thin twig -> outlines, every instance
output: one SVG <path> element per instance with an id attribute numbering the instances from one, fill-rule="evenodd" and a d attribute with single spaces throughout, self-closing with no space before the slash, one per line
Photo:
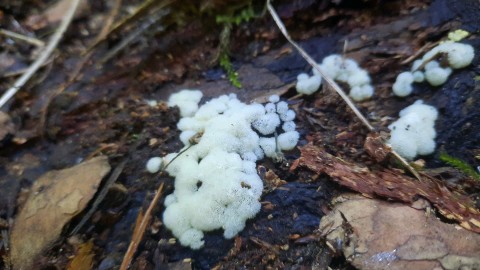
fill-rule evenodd
<path id="1" fill-rule="evenodd" d="M 348 96 L 340 87 L 336 82 L 322 71 L 314 59 L 309 56 L 297 43 L 292 40 L 287 31 L 283 23 L 274 9 L 269 0 L 267 0 L 267 8 L 278 27 L 287 40 L 297 49 L 302 56 L 313 68 L 319 72 L 322 77 L 327 83 L 330 86 L 338 93 L 364 125 L 371 131 L 375 131 L 375 129 L 355 106 Z M 417 179 L 421 180 L 421 178 L 417 171 L 402 157 L 396 152 L 392 149 L 391 151 L 394 157 L 400 161 Z"/>
<path id="2" fill-rule="evenodd" d="M 44 106 L 41 111 L 40 119 L 38 127 L 38 132 L 42 137 L 45 133 L 47 116 L 48 114 L 48 109 L 52 100 L 56 97 L 62 93 L 71 85 L 75 82 L 83 69 L 90 59 L 94 51 L 88 51 L 78 63 L 75 68 L 70 74 L 68 79 L 66 83 L 60 85 L 47 99 Z M 118 13 L 121 6 L 122 0 L 115 0 L 114 5 L 105 23 L 95 39 L 93 43 L 95 43 L 100 40 L 104 39 L 107 35 L 112 25 L 114 20 Z"/>
<path id="3" fill-rule="evenodd" d="M 413 61 L 423 53 L 426 51 L 435 47 L 441 43 L 442 42 L 438 41 L 433 43 L 428 43 L 423 46 L 411 56 L 406 59 L 399 64 L 402 64 L 403 65 Z M 412 72 L 417 71 L 423 69 L 426 64 L 437 57 L 440 52 L 437 53 L 428 59 L 425 60 L 421 59 L 422 60 L 422 64 L 418 66 L 415 70 L 412 70 Z"/>
<path id="4" fill-rule="evenodd" d="M 111 175 L 105 184 L 95 200 L 89 210 L 82 218 L 82 219 L 71 232 L 70 235 L 74 235 L 78 233 L 79 231 L 84 225 L 93 215 L 98 208 L 98 207 L 108 193 L 109 189 L 116 181 L 120 175 L 122 173 L 125 166 L 127 160 L 126 159 L 123 161 L 116 167 Z"/>
<path id="5" fill-rule="evenodd" d="M 431 44 L 427 43 L 418 50 L 413 54 L 409 57 L 401 62 L 399 63 L 402 65 L 408 64 L 408 63 L 412 62 L 423 53 L 428 49 L 431 48 Z"/>
<path id="6" fill-rule="evenodd" d="M 138 246 L 142 239 L 146 229 L 150 221 L 152 212 L 163 192 L 164 183 L 161 183 L 154 197 L 145 213 L 142 218 L 141 222 L 134 229 L 134 233 L 127 251 L 124 257 L 121 265 L 119 270 L 124 270 L 128 269 L 131 263 L 133 256 L 137 250 Z M 140 211 L 139 215 L 142 213 Z"/>
<path id="7" fill-rule="evenodd" d="M 175 2 L 177 0 L 162 0 L 159 4 L 159 0 L 146 0 L 139 5 L 131 14 L 114 25 L 107 32 L 101 39 L 97 39 L 86 51 L 87 52 L 91 51 L 101 43 L 106 40 L 108 36 L 120 30 L 127 25 L 135 21 L 140 18 L 145 14 L 149 12 L 154 9 L 159 10 Z"/>
<path id="8" fill-rule="evenodd" d="M 175 160 L 178 158 L 184 153 L 188 150 L 194 145 L 192 144 L 191 143 L 188 147 L 182 150 L 171 160 L 162 168 L 162 171 L 165 171 L 168 166 Z"/>
<path id="9" fill-rule="evenodd" d="M 0 74 L 0 78 L 16 77 L 17 76 L 24 74 L 29 68 L 28 66 L 27 68 L 23 68 L 13 71 L 10 72 L 6 72 L 2 74 Z M 42 67 L 46 66 L 52 63 L 54 59 L 50 58 L 46 60 L 41 66 Z"/>
<path id="10" fill-rule="evenodd" d="M 106 38 L 114 22 L 116 17 L 119 13 L 122 4 L 122 0 L 115 0 L 114 4 L 109 14 L 107 19 L 105 21 L 104 25 L 101 30 L 100 32 L 91 46 L 92 46 L 97 43 Z"/>
<path id="11" fill-rule="evenodd" d="M 438 52 L 436 53 L 429 58 L 424 60 L 422 58 L 422 63 L 415 69 L 412 70 L 412 72 L 420 71 L 420 70 L 424 69 L 427 64 L 435 59 L 440 55 L 442 54 L 442 52 Z"/>
<path id="12" fill-rule="evenodd" d="M 30 37 L 20 34 L 4 29 L 0 29 L 0 34 L 4 35 L 11 38 L 17 39 L 36 46 L 39 47 L 44 47 L 46 43 L 41 40 L 36 38 Z"/>
<path id="13" fill-rule="evenodd" d="M 391 154 L 399 161 L 401 162 L 403 166 L 404 166 L 419 180 L 421 180 L 421 177 L 419 173 L 402 157 L 392 148 L 391 150 Z"/>
<path id="14" fill-rule="evenodd" d="M 169 12 L 167 11 L 159 10 L 157 13 L 153 14 L 137 29 L 128 35 L 117 45 L 108 52 L 103 58 L 98 61 L 98 65 L 101 65 L 105 63 L 117 54 L 134 41 L 146 31 L 149 27 L 153 25 L 159 20 L 165 16 Z M 157 31 L 163 30 L 163 26 L 157 24 Z"/>
<path id="15" fill-rule="evenodd" d="M 30 67 L 27 72 L 22 75 L 14 84 L 11 88 L 6 91 L 0 99 L 0 108 L 4 106 L 6 102 L 16 94 L 19 89 L 25 85 L 28 81 L 42 65 L 48 58 L 57 46 L 63 35 L 70 24 L 81 0 L 72 0 L 70 6 L 62 20 L 61 24 L 51 38 L 49 43 L 36 61 L 32 63 Z"/>
<path id="16" fill-rule="evenodd" d="M 356 108 L 354 104 L 346 94 L 335 81 L 323 72 L 319 67 L 315 60 L 310 57 L 297 43 L 292 40 L 287 31 L 283 23 L 279 17 L 271 4 L 269 0 L 267 2 L 267 8 L 275 22 L 284 36 L 299 52 L 306 61 L 316 70 L 320 73 L 322 77 L 341 97 L 347 104 L 355 114 L 367 128 L 371 131 L 375 130 L 373 127 L 357 108 Z"/>

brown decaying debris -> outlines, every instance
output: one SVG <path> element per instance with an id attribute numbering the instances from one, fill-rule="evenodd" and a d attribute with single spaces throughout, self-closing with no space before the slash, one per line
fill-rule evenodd
<path id="1" fill-rule="evenodd" d="M 378 162 L 382 162 L 387 159 L 387 158 L 391 153 L 391 148 L 385 144 L 383 140 L 380 135 L 380 134 L 373 132 L 369 133 L 365 140 L 364 147 L 368 154 L 372 157 Z"/>
<path id="2" fill-rule="evenodd" d="M 392 169 L 384 169 L 380 171 L 372 171 L 365 167 L 362 167 L 338 158 L 326 152 L 323 148 L 314 145 L 312 143 L 300 148 L 301 153 L 301 157 L 293 163 L 291 170 L 294 170 L 300 166 L 305 167 L 318 174 L 323 173 L 327 174 L 336 182 L 369 197 L 377 196 L 409 203 L 412 203 L 420 197 L 423 197 L 432 203 L 444 217 L 458 221 L 461 226 L 468 230 L 480 233 L 480 211 L 474 207 L 474 203 L 466 196 L 457 192 L 453 192 L 436 179 L 423 174 L 422 181 L 418 181 L 413 178 L 404 175 L 401 171 Z"/>

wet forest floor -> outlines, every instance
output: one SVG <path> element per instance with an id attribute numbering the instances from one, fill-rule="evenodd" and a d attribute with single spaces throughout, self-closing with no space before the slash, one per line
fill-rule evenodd
<path id="1" fill-rule="evenodd" d="M 435 153 L 415 161 L 414 165 L 431 178 L 434 189 L 416 194 L 410 190 L 433 186 L 398 182 L 383 193 L 373 185 L 355 189 L 344 179 L 355 179 L 355 173 L 367 167 L 372 173 L 387 172 L 415 181 L 394 162 L 378 162 L 365 151 L 364 144 L 369 132 L 335 93 L 327 87 L 311 96 L 296 96 L 294 84 L 299 73 L 311 71 L 311 67 L 283 37 L 268 13 L 263 13 L 263 3 L 252 3 L 257 16 L 232 27 L 228 45 L 231 62 L 238 75 L 241 88 L 233 86 L 223 68 L 217 63 L 223 26 L 214 20 L 220 16 L 232 16 L 239 10 L 220 1 L 202 1 L 204 10 L 193 14 L 188 4 L 171 3 L 124 25 L 92 49 L 88 60 L 82 66 L 86 50 L 98 34 L 114 6 L 114 1 L 84 1 L 55 52 L 30 82 L 0 110 L 0 254 L 4 259 L 0 267 L 7 269 L 11 261 L 9 250 L 19 241 L 32 247 L 41 235 L 51 234 L 47 245 L 19 256 L 43 269 L 118 269 L 129 244 L 139 213 L 147 208 L 160 183 L 165 183 L 164 195 L 173 192 L 173 179 L 165 174 L 148 174 L 144 167 L 149 158 L 179 151 L 182 147 L 176 125 L 180 117 L 178 109 L 168 107 L 165 102 L 170 94 L 182 89 L 200 89 L 204 94 L 203 102 L 223 94 L 236 93 L 243 102 L 263 102 L 270 94 L 277 94 L 295 110 L 297 129 L 300 133 L 299 148 L 287 153 L 283 162 L 261 161 L 257 168 L 265 184 L 261 211 L 235 239 L 224 239 L 221 231 L 206 233 L 204 249 L 193 251 L 179 245 L 168 230 L 162 226 L 163 196 L 153 212 L 152 219 L 132 261 L 132 269 L 327 269 L 384 269 L 381 264 L 370 265 L 348 257 L 340 242 L 336 250 L 325 243 L 325 235 L 319 228 L 320 220 L 336 207 L 332 201 L 336 196 L 356 191 L 381 203 L 392 202 L 407 206 L 421 197 L 431 203 L 432 217 L 442 221 L 437 232 L 444 232 L 444 223 L 470 234 L 456 225 L 465 221 L 479 233 L 480 182 L 439 160 L 442 152 L 463 160 L 475 169 L 480 166 L 480 15 L 480 4 L 474 0 L 454 1 L 310 1 L 274 1 L 273 3 L 292 37 L 318 62 L 334 52 L 358 60 L 359 65 L 370 73 L 376 92 L 371 99 L 356 104 L 380 133 L 388 132 L 387 126 L 398 117 L 398 111 L 419 99 L 439 110 Z M 412 95 L 405 98 L 394 97 L 391 86 L 400 72 L 410 69 L 413 56 L 432 47 L 457 28 L 468 31 L 471 35 L 461 42 L 471 44 L 478 54 L 469 67 L 455 71 L 444 85 L 433 87 L 425 83 L 416 84 Z M 66 10 L 49 8 L 53 1 L 13 1 L 0 5 L 1 28 L 46 41 Z M 38 54 L 38 45 L 2 35 L 0 51 L 0 89 L 7 89 Z M 42 187 L 33 184 L 47 172 L 71 167 L 87 160 L 96 160 L 102 164 L 91 172 L 96 182 L 85 182 L 80 176 L 90 174 L 90 169 L 61 176 L 72 180 L 51 181 L 46 177 Z M 35 228 L 18 226 L 20 209 L 29 203 L 32 193 L 40 194 L 51 185 L 58 185 L 59 207 L 49 208 L 54 197 L 47 197 L 34 202 L 39 207 L 25 218 Z M 468 245 L 455 251 L 471 259 L 472 265 L 480 267 L 480 246 L 467 239 Z M 470 216 L 455 212 L 446 198 L 461 197 L 469 202 Z M 67 213 L 64 202 L 68 194 L 76 194 L 76 182 L 90 194 L 72 198 Z M 121 4 L 116 20 L 126 16 L 141 2 Z M 132 33 L 144 28 L 123 50 L 113 54 L 114 48 Z M 396 260 L 416 269 L 433 269 L 432 265 L 408 264 L 408 259 L 397 254 Z M 330 164 L 340 164 L 353 175 L 342 176 L 327 168 Z M 25 238 L 9 239 L 9 233 L 16 226 L 25 230 L 20 232 Z M 310 156 L 323 156 L 330 163 L 312 164 Z M 392 231 L 374 228 L 372 232 L 385 233 L 377 237 L 391 238 Z M 99 197 L 99 190 L 107 190 L 97 206 L 89 200 Z M 435 196 L 447 201 L 439 204 L 428 199 Z M 96 158 L 100 156 L 108 157 L 108 165 Z M 56 212 L 69 215 L 60 221 Z M 92 215 L 82 221 L 93 206 Z"/>

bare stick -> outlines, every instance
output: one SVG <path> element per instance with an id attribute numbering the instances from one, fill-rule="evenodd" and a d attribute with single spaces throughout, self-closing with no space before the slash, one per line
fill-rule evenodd
<path id="1" fill-rule="evenodd" d="M 114 4 L 109 14 L 107 19 L 105 21 L 104 25 L 101 30 L 97 37 L 95 39 L 94 44 L 99 42 L 100 41 L 105 39 L 105 38 L 108 34 L 113 24 L 115 19 L 119 13 L 119 11 L 122 5 L 122 0 L 115 0 Z"/>
<path id="2" fill-rule="evenodd" d="M 153 25 L 159 20 L 165 16 L 169 12 L 161 10 L 156 13 L 150 15 L 147 21 L 144 23 L 137 29 L 124 38 L 121 42 L 109 51 L 103 58 L 99 60 L 98 65 L 101 65 L 105 63 L 116 55 L 122 50 L 133 42 L 146 31 L 149 27 Z M 163 27 L 157 24 L 157 31 L 162 31 Z"/>
<path id="3" fill-rule="evenodd" d="M 313 68 L 319 72 L 322 77 L 327 83 L 330 86 L 338 93 L 347 104 L 350 108 L 366 127 L 371 131 L 375 131 L 375 129 L 355 106 L 354 104 L 346 94 L 335 81 L 323 72 L 319 67 L 315 60 L 310 57 L 297 43 L 292 40 L 287 31 L 283 23 L 274 9 L 269 0 L 267 0 L 267 8 L 278 27 L 287 40 L 299 51 L 302 56 Z M 420 176 L 416 170 L 403 158 L 396 152 L 392 148 L 391 152 L 395 158 L 413 174 L 417 179 L 421 180 Z M 348 45 L 345 43 L 345 47 Z"/>
<path id="4" fill-rule="evenodd" d="M 78 63 L 73 71 L 71 72 L 67 81 L 59 86 L 57 88 L 47 99 L 43 108 L 42 108 L 38 127 L 38 131 L 42 137 L 45 133 L 46 123 L 48 113 L 48 109 L 52 100 L 63 92 L 76 81 L 84 67 L 90 59 L 94 51 L 89 51 L 84 54 L 82 59 Z M 95 39 L 94 43 L 99 40 L 104 39 L 113 23 L 114 20 L 118 13 L 122 3 L 122 0 L 115 0 L 114 5 L 107 18 L 101 30 Z"/>
<path id="5" fill-rule="evenodd" d="M 272 6 L 269 0 L 267 2 L 267 8 L 275 22 L 284 36 L 300 53 L 305 60 L 316 70 L 320 73 L 322 77 L 341 97 L 347 104 L 355 114 L 361 121 L 370 131 L 374 131 L 374 128 L 356 107 L 350 99 L 335 81 L 323 72 L 319 67 L 315 60 L 312 59 L 297 43 L 292 40 L 287 31 L 283 23 Z"/>
<path id="6" fill-rule="evenodd" d="M 19 89 L 25 85 L 28 81 L 42 65 L 48 58 L 57 46 L 67 28 L 70 24 L 77 9 L 78 5 L 81 0 L 72 0 L 71 5 L 63 18 L 61 23 L 59 27 L 51 38 L 49 43 L 36 61 L 32 63 L 28 70 L 19 78 L 17 80 L 12 87 L 7 90 L 0 99 L 0 108 L 4 106 L 6 102 L 16 94 Z"/>
<path id="7" fill-rule="evenodd" d="M 403 166 L 404 166 L 419 180 L 421 180 L 421 177 L 419 173 L 411 166 L 410 165 L 405 159 L 398 154 L 395 150 L 391 149 L 391 153 L 397 160 L 401 162 Z"/>
<path id="8" fill-rule="evenodd" d="M 8 72 L 4 72 L 6 73 L 0 74 L 1 79 L 2 78 L 15 77 L 23 74 L 30 68 L 28 67 L 26 68 L 22 68 L 14 71 Z M 47 66 L 47 65 L 51 64 L 53 60 L 51 58 L 49 59 L 43 63 L 41 67 Z"/>
<path id="9" fill-rule="evenodd" d="M 121 264 L 120 270 L 125 270 L 129 268 L 132 259 L 138 247 L 138 246 L 142 239 L 148 224 L 149 224 L 151 218 L 151 214 L 154 208 L 157 203 L 163 192 L 164 183 L 161 183 L 154 197 L 145 213 L 142 218 L 140 223 L 135 227 L 130 244 Z M 140 211 L 139 215 L 142 213 Z"/>
<path id="10" fill-rule="evenodd" d="M 30 37 L 23 35 L 4 29 L 0 29 L 0 34 L 4 35 L 11 38 L 17 39 L 36 46 L 38 47 L 42 47 L 46 44 L 43 41 L 32 37 Z"/>
<path id="11" fill-rule="evenodd" d="M 105 40 L 111 34 L 119 31 L 127 25 L 138 20 L 140 18 L 149 12 L 153 9 L 157 9 L 158 10 L 162 9 L 175 2 L 177 0 L 146 0 L 139 5 L 131 14 L 114 25 L 104 34 L 102 38 L 96 39 L 92 45 L 90 45 L 84 53 L 86 53 L 92 50 Z"/>
<path id="12" fill-rule="evenodd" d="M 124 160 L 117 166 L 107 181 L 95 200 L 92 205 L 88 212 L 82 217 L 82 219 L 71 232 L 70 235 L 74 235 L 78 233 L 80 230 L 85 224 L 93 215 L 98 208 L 98 207 L 103 200 L 106 196 L 108 192 L 110 187 L 114 184 L 120 175 L 123 171 L 124 168 L 127 161 L 128 160 Z"/>
<path id="13" fill-rule="evenodd" d="M 412 62 L 423 53 L 428 49 L 431 48 L 431 44 L 426 44 L 423 46 L 417 51 L 412 55 L 406 59 L 399 63 L 402 65 L 408 64 L 408 63 Z"/>

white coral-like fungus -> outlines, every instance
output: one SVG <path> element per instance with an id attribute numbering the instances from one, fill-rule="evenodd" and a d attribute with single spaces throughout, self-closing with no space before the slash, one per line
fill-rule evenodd
<path id="1" fill-rule="evenodd" d="M 164 159 L 166 163 L 171 162 L 165 170 L 175 178 L 175 191 L 166 197 L 165 202 L 166 209 L 163 215 L 163 222 L 179 240 L 182 245 L 195 249 L 201 248 L 204 244 L 204 232 L 223 228 L 225 238 L 232 238 L 244 228 L 246 220 L 255 216 L 261 208 L 259 200 L 263 189 L 263 183 L 256 171 L 256 162 L 265 156 L 277 159 L 282 157 L 281 150 L 292 150 L 300 138 L 294 124 L 295 112 L 288 109 L 288 103 L 279 100 L 279 96 L 271 96 L 268 104 L 245 104 L 239 101 L 235 95 L 224 95 L 211 100 L 199 108 L 197 107 L 202 95 L 194 91 L 181 91 L 170 98 L 171 103 L 180 107 L 183 117 L 177 125 L 182 132 L 180 138 L 185 145 L 184 151 L 167 155 Z M 202 134 L 197 142 L 191 145 L 190 139 L 197 134 Z"/>

